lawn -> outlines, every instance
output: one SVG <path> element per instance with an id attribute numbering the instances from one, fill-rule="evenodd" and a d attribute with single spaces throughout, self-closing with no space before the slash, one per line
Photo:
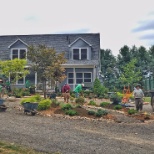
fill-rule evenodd
<path id="1" fill-rule="evenodd" d="M 150 104 L 151 100 L 151 97 L 144 97 L 144 102 L 149 102 Z"/>
<path id="2" fill-rule="evenodd" d="M 30 149 L 17 145 L 13 143 L 9 143 L 0 141 L 0 153 L 3 154 L 43 154 L 43 153 L 35 151 L 35 150 Z M 54 154 L 60 154 L 58 153 L 51 153 Z"/>

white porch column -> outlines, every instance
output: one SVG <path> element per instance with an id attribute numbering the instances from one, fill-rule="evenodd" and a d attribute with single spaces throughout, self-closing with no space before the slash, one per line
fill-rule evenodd
<path id="1" fill-rule="evenodd" d="M 37 72 L 35 72 L 35 91 L 37 88 L 36 89 L 37 86 Z"/>
<path id="2" fill-rule="evenodd" d="M 92 81 L 94 82 L 96 78 L 96 69 L 94 65 L 93 72 L 93 80 Z"/>
<path id="3" fill-rule="evenodd" d="M 73 84 L 73 91 L 75 89 L 76 79 L 75 66 L 73 69 L 73 77 L 74 75 Z"/>

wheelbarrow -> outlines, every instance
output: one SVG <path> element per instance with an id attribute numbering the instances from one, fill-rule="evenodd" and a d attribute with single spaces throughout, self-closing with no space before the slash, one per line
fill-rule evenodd
<path id="1" fill-rule="evenodd" d="M 38 103 L 34 102 L 25 102 L 22 104 L 24 108 L 24 114 L 30 113 L 30 114 L 34 116 L 37 112 Z"/>
<path id="2" fill-rule="evenodd" d="M 0 97 L 0 112 L 2 112 L 6 111 L 7 108 L 5 104 L 4 106 L 4 99 L 1 99 Z"/>

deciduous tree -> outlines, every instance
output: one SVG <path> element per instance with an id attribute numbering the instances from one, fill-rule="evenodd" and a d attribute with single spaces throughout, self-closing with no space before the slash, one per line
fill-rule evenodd
<path id="1" fill-rule="evenodd" d="M 53 49 L 55 48 L 49 48 L 44 45 L 32 46 L 34 45 L 30 46 L 29 45 L 28 52 L 28 59 L 32 62 L 31 64 L 31 68 L 35 71 L 37 72 L 39 80 L 43 83 L 43 86 L 44 98 L 46 98 L 46 84 L 47 80 L 49 82 L 53 81 L 54 82 L 60 81 L 60 82 L 64 80 L 66 76 L 65 77 L 64 71 L 65 73 L 65 68 L 61 65 L 64 64 L 66 62 L 65 55 L 65 53 L 55 53 L 57 52 Z"/>
<path id="2" fill-rule="evenodd" d="M 122 67 L 123 70 L 120 76 L 121 83 L 124 85 L 128 85 L 126 86 L 130 85 L 131 86 L 136 83 L 140 82 L 142 78 L 142 74 L 141 74 L 140 70 L 137 69 L 135 65 L 137 62 L 137 60 L 136 59 L 132 59 L 131 61 Z"/>
<path id="3" fill-rule="evenodd" d="M 24 77 L 28 74 L 29 74 L 29 72 L 26 68 L 25 70 L 25 66 L 27 63 L 28 62 L 24 59 L 14 59 L 12 60 L 0 61 L 0 74 L 4 75 L 7 78 L 11 77 L 12 81 L 11 79 L 11 82 L 14 83 L 20 79 Z"/>

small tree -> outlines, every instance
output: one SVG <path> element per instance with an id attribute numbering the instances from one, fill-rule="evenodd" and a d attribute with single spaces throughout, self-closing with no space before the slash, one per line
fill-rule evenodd
<path id="1" fill-rule="evenodd" d="M 7 78 L 11 77 L 12 81 L 10 82 L 14 83 L 20 79 L 24 77 L 28 74 L 29 74 L 29 71 L 25 69 L 25 64 L 26 66 L 27 62 L 25 59 L 12 59 L 14 60 L 0 61 L 0 74 L 4 75 Z"/>
<path id="2" fill-rule="evenodd" d="M 135 83 L 139 82 L 142 78 L 142 76 L 140 70 L 137 69 L 135 65 L 137 62 L 137 60 L 136 59 L 132 59 L 131 61 L 121 68 L 123 68 L 123 70 L 120 76 L 120 81 L 121 81 L 123 85 L 133 85 Z"/>
<path id="3" fill-rule="evenodd" d="M 102 86 L 100 81 L 97 77 L 94 82 L 93 89 L 94 94 L 97 95 L 98 98 L 99 96 L 104 94 L 106 90 L 107 89 L 103 86 Z"/>
<path id="4" fill-rule="evenodd" d="M 39 80 L 42 81 L 43 85 L 43 88 L 44 98 L 46 98 L 46 82 L 48 81 L 49 83 L 54 82 L 58 83 L 56 82 L 58 81 L 60 82 L 64 80 L 66 76 L 65 77 L 64 71 L 65 73 L 65 68 L 61 65 L 64 64 L 66 62 L 65 55 L 65 53 L 56 53 L 56 51 L 52 48 L 48 48 L 44 45 L 32 46 L 34 45 L 30 46 L 29 45 L 28 52 L 28 59 L 32 62 L 31 64 L 31 68 L 35 71 L 37 72 Z"/>

